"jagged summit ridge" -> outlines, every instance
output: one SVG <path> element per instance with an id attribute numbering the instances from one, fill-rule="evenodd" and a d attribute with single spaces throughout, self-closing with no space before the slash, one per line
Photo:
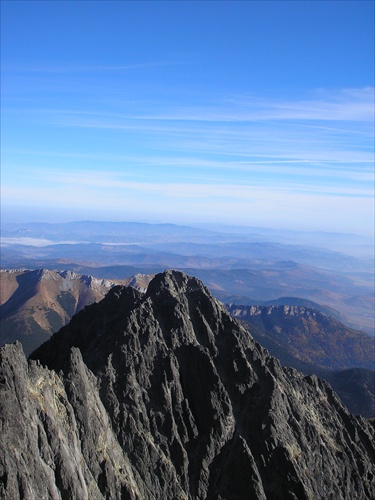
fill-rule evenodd
<path id="1" fill-rule="evenodd" d="M 146 289 L 150 278 L 146 275 L 139 275 L 119 281 L 96 278 L 90 275 L 78 274 L 72 271 L 53 271 L 45 269 L 38 269 L 34 270 L 5 270 L 0 275 L 0 345 L 18 340 L 22 343 L 25 353 L 28 355 L 38 347 L 63 326 L 68 323 L 73 315 L 89 304 L 100 301 L 115 284 L 130 285 L 142 291 Z"/>
<path id="2" fill-rule="evenodd" d="M 118 286 L 113 287 L 101 302 L 87 307 L 75 316 L 67 327 L 63 328 L 31 355 L 52 368 L 61 369 L 71 347 L 75 346 L 81 348 L 83 357 L 93 349 L 105 359 L 119 343 L 126 345 L 127 339 L 134 337 L 139 338 L 146 342 L 164 342 L 170 347 L 184 343 L 204 344 L 214 346 L 211 329 L 213 323 L 217 329 L 222 327 L 221 321 L 222 315 L 231 326 L 236 325 L 247 337 L 248 333 L 228 315 L 223 305 L 214 298 L 200 280 L 175 271 L 166 271 L 155 276 L 144 293 L 132 287 Z M 85 322 L 86 318 L 91 319 L 88 326 Z M 203 338 L 203 332 L 207 332 L 207 338 Z M 207 316 L 212 325 L 208 323 L 204 316 Z M 85 323 L 85 329 L 81 328 L 82 322 Z M 57 368 L 53 362 L 59 363 Z"/>
<path id="3" fill-rule="evenodd" d="M 0 454 L 0 493 L 11 498 L 21 498 L 19 491 L 32 492 L 35 498 L 70 494 L 70 498 L 279 499 L 369 499 L 374 497 L 374 429 L 363 419 L 350 415 L 327 384 L 314 377 L 305 377 L 294 370 L 284 368 L 252 339 L 248 332 L 213 298 L 199 280 L 174 271 L 166 271 L 152 280 L 145 294 L 128 287 L 114 287 L 101 302 L 87 307 L 33 354 L 27 365 L 18 346 L 6 346 L 2 351 L 1 393 L 2 399 L 3 437 Z M 26 474 L 22 455 L 14 452 L 14 441 L 18 449 L 27 450 L 33 458 Z M 12 421 L 3 417 L 12 414 Z"/>

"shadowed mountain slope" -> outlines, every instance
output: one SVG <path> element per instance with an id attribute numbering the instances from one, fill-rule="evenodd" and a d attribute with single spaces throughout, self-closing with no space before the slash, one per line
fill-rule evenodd
<path id="1" fill-rule="evenodd" d="M 210 294 L 200 281 L 178 272 L 169 271 L 154 277 L 145 295 L 130 287 L 114 287 L 101 302 L 87 307 L 34 353 L 27 365 L 19 346 L 5 346 L 1 351 L 2 441 L 0 445 L 0 495 L 10 498 L 108 498 L 291 499 L 333 498 L 337 500 L 374 498 L 374 429 L 366 420 L 350 415 L 329 386 L 315 377 L 305 377 L 295 370 L 284 368 L 251 338 L 249 334 Z"/>
<path id="2" fill-rule="evenodd" d="M 312 364 L 318 368 L 331 369 L 342 369 L 360 367 L 371 369 L 375 368 L 374 354 L 375 350 L 375 339 L 364 333 L 351 329 L 331 316 L 320 311 L 302 306 L 281 305 L 277 306 L 244 306 L 231 304 L 226 307 L 231 315 L 246 322 L 247 327 L 254 326 L 268 334 L 280 347 L 287 347 L 289 353 L 294 357 L 304 362 Z"/>
<path id="3" fill-rule="evenodd" d="M 100 301 L 112 287 L 118 284 L 130 285 L 144 290 L 151 278 L 145 275 L 138 275 L 125 280 L 115 280 L 99 279 L 91 276 L 77 274 L 71 271 L 63 271 L 57 272 L 44 269 L 36 270 L 8 270 L 0 272 L 1 293 L 0 300 L 0 344 L 11 343 L 18 340 L 22 343 L 26 356 L 50 338 L 51 334 L 57 331 L 70 320 L 73 315 L 89 304 Z"/>
<path id="4" fill-rule="evenodd" d="M 318 311 L 299 306 L 244 306 L 231 304 L 226 306 L 229 312 L 241 322 L 251 333 L 254 339 L 264 347 L 284 365 L 297 369 L 307 375 L 314 373 L 329 382 L 351 412 L 357 414 L 371 418 L 375 418 L 375 373 L 374 369 L 375 359 L 375 338 L 349 328 L 328 315 Z"/>

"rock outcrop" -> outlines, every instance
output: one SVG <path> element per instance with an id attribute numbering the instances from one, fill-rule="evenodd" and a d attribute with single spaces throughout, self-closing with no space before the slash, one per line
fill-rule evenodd
<path id="1" fill-rule="evenodd" d="M 352 416 L 341 403 L 329 385 L 314 376 L 306 377 L 292 369 L 284 368 L 251 338 L 250 334 L 214 299 L 200 281 L 178 272 L 168 271 L 155 277 L 144 294 L 130 287 L 113 287 L 101 302 L 88 306 L 26 360 L 19 344 L 1 348 L 0 397 L 1 440 L 0 445 L 0 497 L 7 499 L 63 498 L 76 499 L 271 499 L 369 499 L 375 496 L 374 429 L 366 420 Z"/>

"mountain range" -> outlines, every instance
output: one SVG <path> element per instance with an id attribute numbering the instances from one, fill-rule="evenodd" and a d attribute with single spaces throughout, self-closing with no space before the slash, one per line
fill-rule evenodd
<path id="1" fill-rule="evenodd" d="M 312 301 L 341 313 L 341 320 L 353 328 L 375 334 L 374 323 L 375 319 L 373 242 L 354 235 L 296 231 L 279 231 L 270 229 L 216 226 L 189 227 L 170 224 L 151 224 L 131 222 L 106 222 L 83 221 L 60 224 L 30 223 L 18 224 L 1 224 L 1 269 L 37 269 L 44 268 L 57 271 L 68 270 L 110 280 L 121 280 L 136 273 L 151 274 L 171 268 L 180 270 L 200 278 L 220 300 L 250 305 L 279 299 L 283 297 L 295 297 Z"/>
<path id="2" fill-rule="evenodd" d="M 11 343 L 19 339 L 27 356 L 42 343 L 50 338 L 51 334 L 57 331 L 70 320 L 73 315 L 91 303 L 100 301 L 112 287 L 117 284 L 130 285 L 144 290 L 152 277 L 144 275 L 139 275 L 122 280 L 113 280 L 100 279 L 86 275 L 79 275 L 71 271 L 56 272 L 45 269 L 37 270 L 0 270 L 0 344 Z"/>
<path id="3" fill-rule="evenodd" d="M 84 308 L 26 360 L 20 344 L 7 345 L 0 349 L 0 374 L 2 438 L 0 442 L 0 497 L 5 498 L 70 498 L 76 500 L 111 498 L 149 499 L 182 498 L 286 500 L 323 498 L 367 500 L 375 497 L 375 467 L 374 428 L 368 420 L 350 415 L 327 383 L 314 376 L 306 376 L 291 368 L 285 368 L 252 338 L 248 331 L 216 300 L 199 280 L 177 271 L 167 271 L 154 277 L 144 293 L 130 286 L 113 286 L 102 300 Z"/>
<path id="4" fill-rule="evenodd" d="M 341 369 L 359 367 L 370 369 L 375 369 L 375 339 L 361 332 L 353 330 L 326 313 L 318 310 L 305 307 L 286 304 L 282 305 L 256 306 L 242 306 L 231 304 L 226 307 L 230 313 L 237 318 L 243 320 L 248 326 L 268 333 L 273 340 L 281 346 L 287 347 L 290 354 L 295 358 L 323 369 Z"/>
<path id="5" fill-rule="evenodd" d="M 325 312 L 303 306 L 286 305 L 258 306 L 242 306 L 234 304 L 228 304 L 226 309 L 235 317 L 250 331 L 253 338 L 257 341 L 284 365 L 297 369 L 306 375 L 315 374 L 328 381 L 352 413 L 375 418 L 375 339 L 367 335 L 349 328 Z"/>
<path id="6" fill-rule="evenodd" d="M 314 373 L 329 381 L 351 412 L 368 417 L 375 416 L 374 339 L 363 333 L 351 329 L 332 316 L 335 312 L 310 301 L 293 298 L 284 298 L 284 305 L 250 306 L 243 306 L 232 304 L 226 306 L 228 311 L 242 322 L 256 340 L 285 365 L 299 370 L 308 375 Z M 118 281 L 99 279 L 69 271 L 56 272 L 45 270 L 20 270 L 4 271 L 0 273 L 1 288 L 0 321 L 0 345 L 20 341 L 27 356 L 36 349 L 54 333 L 70 321 L 73 315 L 91 303 L 100 301 L 110 289 L 119 284 L 134 287 L 140 291 L 145 292 L 153 275 L 140 274 Z"/>

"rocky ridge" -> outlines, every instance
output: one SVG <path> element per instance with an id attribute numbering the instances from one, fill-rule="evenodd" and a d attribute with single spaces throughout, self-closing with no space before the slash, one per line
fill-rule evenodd
<path id="1" fill-rule="evenodd" d="M 375 361 L 374 357 L 375 347 L 375 339 L 362 332 L 351 329 L 331 316 L 317 310 L 299 306 L 245 306 L 229 304 L 226 309 L 249 330 L 254 339 L 264 347 L 284 365 L 297 369 L 307 375 L 314 373 L 330 383 L 350 412 L 370 418 L 375 418 Z"/>
<path id="2" fill-rule="evenodd" d="M 374 429 L 366 420 L 352 416 L 341 403 L 329 385 L 314 376 L 306 377 L 292 369 L 284 368 L 251 338 L 248 332 L 210 294 L 200 281 L 178 272 L 168 271 L 152 279 L 145 294 L 129 287 L 113 287 L 101 302 L 88 306 L 26 360 L 19 345 L 7 345 L 1 349 L 0 389 L 1 393 L 0 496 L 8 499 L 61 498 L 83 499 L 120 498 L 149 499 L 319 499 L 369 499 L 375 496 Z"/>
<path id="3" fill-rule="evenodd" d="M 28 355 L 63 326 L 68 323 L 73 315 L 91 303 L 100 301 L 112 287 L 119 284 L 128 285 L 144 291 L 151 278 L 146 275 L 138 275 L 122 280 L 111 280 L 98 278 L 88 275 L 78 274 L 72 271 L 53 271 L 45 269 L 35 270 L 1 270 L 0 275 L 1 289 L 0 302 L 0 345 L 18 340 L 22 343 L 25 353 Z"/>
<path id="4" fill-rule="evenodd" d="M 248 328 L 255 327 L 264 331 L 279 344 L 287 347 L 290 354 L 304 362 L 312 364 L 317 367 L 327 369 L 344 369 L 360 367 L 375 370 L 374 354 L 375 350 L 375 338 L 365 333 L 353 329 L 345 325 L 330 315 L 318 310 L 300 306 L 281 305 L 259 306 L 245 306 L 233 304 L 228 304 L 227 308 L 231 315 L 236 318 L 245 321 Z"/>

